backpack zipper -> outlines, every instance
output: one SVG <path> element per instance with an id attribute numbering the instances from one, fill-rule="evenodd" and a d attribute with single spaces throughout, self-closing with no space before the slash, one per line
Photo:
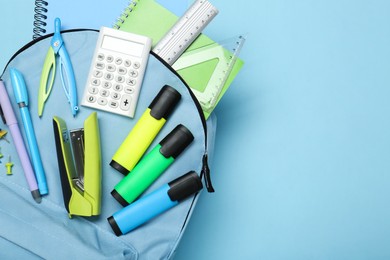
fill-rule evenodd
<path id="1" fill-rule="evenodd" d="M 208 148 L 207 127 L 206 120 L 202 110 L 200 104 L 190 88 L 183 78 L 167 63 L 162 59 L 158 55 L 151 51 L 150 54 L 156 58 L 170 70 L 176 76 L 180 79 L 187 89 L 198 111 L 199 116 L 201 120 L 204 132 L 205 140 L 205 150 L 204 154 L 202 158 L 202 167 L 200 175 L 201 179 L 204 177 L 206 187 L 208 192 L 213 192 L 215 191 L 212 185 L 209 166 L 208 163 Z M 31 41 L 18 50 L 10 59 L 7 63 L 0 77 L 1 80 L 7 68 L 14 58 L 27 49 L 40 41 L 53 36 L 54 32 L 46 35 L 42 36 Z M 66 33 L 86 31 L 90 31 L 99 32 L 99 30 L 91 29 L 73 29 L 61 31 L 61 33 Z"/>
<path id="2" fill-rule="evenodd" d="M 151 51 L 150 53 L 162 63 L 174 74 L 179 78 L 186 87 L 194 103 L 195 104 L 203 126 L 205 139 L 205 152 L 202 158 L 202 168 L 200 176 L 202 178 L 204 177 L 206 187 L 208 192 L 210 192 L 210 193 L 215 191 L 212 185 L 209 166 L 208 163 L 208 150 L 207 125 L 206 120 L 203 111 L 199 102 L 190 88 L 183 78 L 165 61 L 155 53 Z"/>

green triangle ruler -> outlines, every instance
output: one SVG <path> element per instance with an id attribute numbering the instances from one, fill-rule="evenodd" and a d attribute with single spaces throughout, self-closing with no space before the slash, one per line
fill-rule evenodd
<path id="1" fill-rule="evenodd" d="M 239 36 L 234 38 L 225 40 L 219 43 L 213 43 L 194 50 L 185 52 L 173 65 L 173 68 L 180 73 L 186 69 L 196 66 L 200 67 L 204 64 L 208 64 L 204 68 L 210 68 L 210 63 L 214 70 L 210 72 L 211 75 L 204 88 L 195 87 L 190 85 L 191 89 L 201 105 L 204 112 L 210 113 L 215 107 L 227 80 L 238 58 L 240 52 L 244 44 L 245 40 L 245 36 Z M 204 77 L 204 73 L 208 73 L 204 69 L 203 73 L 201 69 L 197 71 L 203 74 L 200 76 Z M 195 77 L 198 75 L 193 75 L 191 76 Z"/>

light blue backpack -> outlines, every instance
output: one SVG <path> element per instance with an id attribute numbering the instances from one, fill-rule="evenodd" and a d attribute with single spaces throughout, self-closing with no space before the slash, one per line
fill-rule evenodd
<path id="1" fill-rule="evenodd" d="M 164 184 L 192 170 L 200 174 L 207 166 L 207 155 L 212 162 L 216 123 L 216 118 L 213 114 L 206 122 L 197 102 L 185 83 L 171 67 L 163 62 L 154 54 L 150 54 L 146 72 L 134 119 L 127 118 L 81 106 L 78 115 L 73 119 L 58 75 L 56 76 L 54 85 L 42 117 L 38 117 L 37 106 L 39 82 L 42 68 L 52 34 L 31 42 L 13 56 L 1 77 L 5 84 L 23 135 L 23 128 L 11 85 L 9 72 L 10 68 L 16 68 L 24 75 L 29 94 L 30 111 L 48 183 L 49 194 L 45 196 L 40 204 L 35 203 L 31 196 L 11 135 L 6 136 L 11 142 L 0 141 L 1 152 L 4 156 L 0 165 L 0 259 L 33 259 L 37 258 L 52 259 L 165 259 L 172 258 L 196 204 L 198 196 L 192 196 L 175 207 L 131 232 L 119 237 L 115 235 L 107 221 L 108 217 L 123 207 L 109 194 L 115 186 L 124 176 L 109 166 L 112 156 L 160 89 L 167 84 L 177 89 L 182 95 L 181 101 L 150 147 L 154 147 L 163 138 L 178 124 L 184 124 L 194 134 L 194 141 L 156 181 L 145 191 L 144 196 Z M 58 116 L 66 120 L 69 130 L 82 127 L 84 121 L 93 111 L 97 111 L 100 131 L 102 162 L 102 202 L 101 215 L 97 217 L 74 217 L 70 220 L 63 201 L 52 123 L 53 116 Z M 88 30 L 72 30 L 61 33 L 70 56 L 76 76 L 79 100 L 82 96 L 95 46 L 98 35 L 98 31 Z M 11 158 L 14 164 L 11 177 L 6 175 L 4 164 Z M 9 130 L 5 125 L 0 128 Z"/>

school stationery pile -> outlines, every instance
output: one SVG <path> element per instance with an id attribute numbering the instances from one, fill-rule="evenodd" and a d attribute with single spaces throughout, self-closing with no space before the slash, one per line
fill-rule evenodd
<path id="1" fill-rule="evenodd" d="M 50 258 L 58 254 L 65 258 L 77 256 L 120 258 L 171 258 L 197 201 L 199 191 L 203 189 L 202 179 L 208 192 L 213 192 L 208 162 L 213 153 L 216 127 L 214 109 L 243 65 L 243 61 L 238 57 L 245 40 L 242 36 L 216 43 L 201 32 L 220 11 L 207 0 L 196 0 L 189 7 L 186 1 L 158 0 L 134 0 L 129 3 L 118 1 L 98 3 L 82 2 L 76 12 L 84 12 L 84 16 L 78 20 L 72 5 L 53 1 L 36 0 L 34 39 L 11 58 L 0 78 L 0 104 L 13 139 L 6 150 L 9 159 L 5 166 L 12 175 L 0 176 L 0 195 L 9 197 L 10 203 L 0 206 L 0 218 L 6 227 L 0 234 L 14 245 L 11 249 L 16 251 L 23 248 L 34 255 Z M 24 241 L 21 229 L 30 236 L 40 236 L 40 241 Z M 110 12 L 116 12 L 117 21 L 109 29 Z M 41 243 L 51 246 L 42 251 Z M 31 204 L 31 195 L 39 204 Z M 29 187 L 27 195 L 26 179 Z"/>

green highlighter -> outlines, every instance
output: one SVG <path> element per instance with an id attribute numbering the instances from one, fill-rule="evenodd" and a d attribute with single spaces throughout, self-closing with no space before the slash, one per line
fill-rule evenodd
<path id="1" fill-rule="evenodd" d="M 167 119 L 181 99 L 180 93 L 172 87 L 165 85 L 159 92 L 145 111 L 112 158 L 110 165 L 115 169 L 125 175 L 132 171 L 135 166 L 143 155 L 164 125 Z"/>
<path id="2" fill-rule="evenodd" d="M 191 132 L 184 126 L 180 124 L 169 133 L 159 144 L 154 147 L 152 151 L 147 154 L 143 158 L 129 174 L 119 182 L 111 193 L 114 198 L 123 206 L 127 206 L 135 200 L 160 176 L 174 161 L 186 148 L 193 140 L 194 138 Z"/>

